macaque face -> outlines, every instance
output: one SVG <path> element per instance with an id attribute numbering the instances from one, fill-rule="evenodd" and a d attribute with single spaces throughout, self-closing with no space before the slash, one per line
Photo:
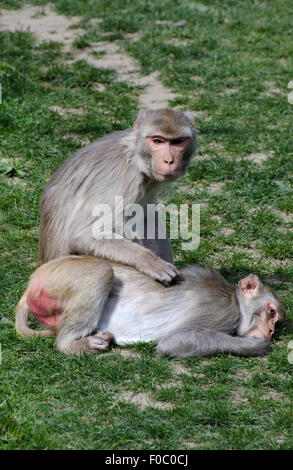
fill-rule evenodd
<path id="1" fill-rule="evenodd" d="M 170 181 L 181 175 L 183 167 L 182 164 L 183 159 L 190 142 L 190 138 L 185 136 L 180 136 L 176 138 L 170 138 L 160 135 L 154 134 L 156 135 L 146 136 L 147 142 L 153 156 L 152 163 L 152 170 L 154 178 L 160 181 Z"/>
<path id="2" fill-rule="evenodd" d="M 257 276 L 252 274 L 238 282 L 238 286 L 240 290 L 240 300 L 246 321 L 239 327 L 239 335 L 252 336 L 270 341 L 271 340 L 276 328 L 284 322 L 286 316 L 284 307 L 276 293 L 270 288 L 262 284 Z"/>
<path id="3" fill-rule="evenodd" d="M 268 342 L 271 340 L 274 333 L 277 322 L 282 321 L 282 313 L 278 309 L 277 304 L 271 301 L 264 302 L 261 312 L 256 315 L 258 318 L 257 323 L 249 330 L 245 336 L 253 336 L 259 338 L 265 338 Z"/>

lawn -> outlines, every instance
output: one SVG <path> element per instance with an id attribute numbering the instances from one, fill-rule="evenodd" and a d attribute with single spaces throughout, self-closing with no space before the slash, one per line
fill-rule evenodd
<path id="1" fill-rule="evenodd" d="M 198 133 L 198 151 L 187 172 L 163 198 L 167 203 L 201 203 L 201 243 L 196 251 L 181 251 L 181 240 L 172 242 L 177 267 L 187 263 L 212 264 L 232 283 L 252 272 L 278 292 L 291 319 L 293 303 L 293 191 L 293 105 L 288 103 L 288 81 L 293 80 L 292 33 L 292 4 L 290 0 L 220 0 L 216 1 L 144 0 L 52 0 L 50 6 L 55 15 L 68 17 L 68 39 L 42 39 L 26 28 L 13 32 L 1 27 L 1 20 L 21 7 L 33 8 L 35 20 L 46 18 L 46 0 L 32 0 L 30 7 L 22 0 L 1 0 L 0 20 L 0 77 L 2 101 L 0 107 L 0 179 L 1 275 L 0 342 L 1 347 L 0 382 L 0 449 L 293 449 L 293 362 L 288 360 L 288 342 L 293 339 L 293 329 L 289 325 L 272 342 L 272 350 L 265 358 L 242 358 L 229 355 L 181 360 L 162 359 L 156 353 L 154 345 L 146 344 L 125 348 L 115 348 L 104 356 L 65 357 L 53 350 L 53 338 L 20 339 L 14 330 L 14 309 L 30 275 L 38 265 L 39 201 L 43 188 L 53 173 L 69 155 L 82 146 L 107 133 L 131 127 L 140 106 L 165 93 L 170 106 L 193 112 Z M 116 55 L 125 68 L 99 66 Z M 144 77 L 152 77 L 149 88 L 145 87 Z"/>

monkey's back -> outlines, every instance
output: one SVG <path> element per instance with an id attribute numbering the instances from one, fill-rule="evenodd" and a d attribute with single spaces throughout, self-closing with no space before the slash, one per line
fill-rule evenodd
<path id="1" fill-rule="evenodd" d="M 79 150 L 67 159 L 51 178 L 44 191 L 41 200 L 41 210 L 39 256 L 40 262 L 45 262 L 58 257 L 73 254 L 90 254 L 90 249 L 84 251 L 81 249 L 73 250 L 71 246 L 75 240 L 83 240 L 87 246 L 95 242 L 92 233 L 92 225 L 94 221 L 93 210 L 97 205 L 106 202 L 112 210 L 115 202 L 115 195 L 124 195 L 124 201 L 125 205 L 139 199 L 141 184 L 143 178 L 139 171 L 127 157 L 127 151 L 121 153 L 121 139 L 127 137 L 130 131 L 126 130 L 106 136 Z M 106 184 L 107 178 L 111 182 L 115 181 L 115 192 L 111 184 Z"/>
<path id="2" fill-rule="evenodd" d="M 115 342 L 122 345 L 151 340 L 155 342 L 175 329 L 182 326 L 201 328 L 213 328 L 219 331 L 230 332 L 237 328 L 239 320 L 239 310 L 235 297 L 235 287 L 226 282 L 222 276 L 210 268 L 195 266 L 188 267 L 182 270 L 184 281 L 169 287 L 165 287 L 150 277 L 131 267 L 90 256 L 77 256 L 71 255 L 52 260 L 36 270 L 31 277 L 28 289 L 31 300 L 38 299 L 34 304 L 32 311 L 44 319 L 45 313 L 48 317 L 52 315 L 51 309 L 56 310 L 56 320 L 60 321 L 59 315 L 64 308 L 71 312 L 78 303 L 94 320 L 97 306 L 106 292 L 105 302 L 101 316 L 93 325 L 93 329 L 105 329 L 114 335 Z M 44 300 L 48 313 L 44 312 Z"/>
<path id="3" fill-rule="evenodd" d="M 181 325 L 183 316 L 186 324 L 201 327 L 213 327 L 221 331 L 232 331 L 237 329 L 240 317 L 235 292 L 235 287 L 228 283 L 219 273 L 208 267 L 193 266 L 187 267 L 182 270 L 185 281 L 169 287 L 165 287 L 148 276 L 139 272 L 133 268 L 115 263 L 111 263 L 114 274 L 113 287 L 99 322 L 99 328 L 109 330 L 114 336 L 116 343 L 121 345 L 135 343 L 142 341 L 155 341 Z"/>

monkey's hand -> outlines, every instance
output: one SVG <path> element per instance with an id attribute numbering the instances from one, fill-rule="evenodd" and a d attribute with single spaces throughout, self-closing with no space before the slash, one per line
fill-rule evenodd
<path id="1" fill-rule="evenodd" d="M 140 263 L 139 270 L 150 276 L 156 280 L 162 283 L 166 287 L 170 285 L 174 281 L 184 280 L 182 275 L 175 266 L 156 256 L 152 253 L 147 253 L 143 258 Z"/>
<path id="2" fill-rule="evenodd" d="M 257 338 L 252 336 L 250 337 L 245 337 L 239 338 L 239 350 L 235 353 L 245 356 L 263 356 L 268 353 L 271 349 L 270 345 L 266 340 L 262 338 Z"/>

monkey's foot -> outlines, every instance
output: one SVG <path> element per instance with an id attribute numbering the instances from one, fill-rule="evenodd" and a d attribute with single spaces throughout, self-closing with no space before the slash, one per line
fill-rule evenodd
<path id="1" fill-rule="evenodd" d="M 114 337 L 110 332 L 102 330 L 98 330 L 95 334 L 88 337 L 87 336 L 88 351 L 93 353 L 98 350 L 106 350 L 109 348 L 110 344 L 113 340 Z"/>

